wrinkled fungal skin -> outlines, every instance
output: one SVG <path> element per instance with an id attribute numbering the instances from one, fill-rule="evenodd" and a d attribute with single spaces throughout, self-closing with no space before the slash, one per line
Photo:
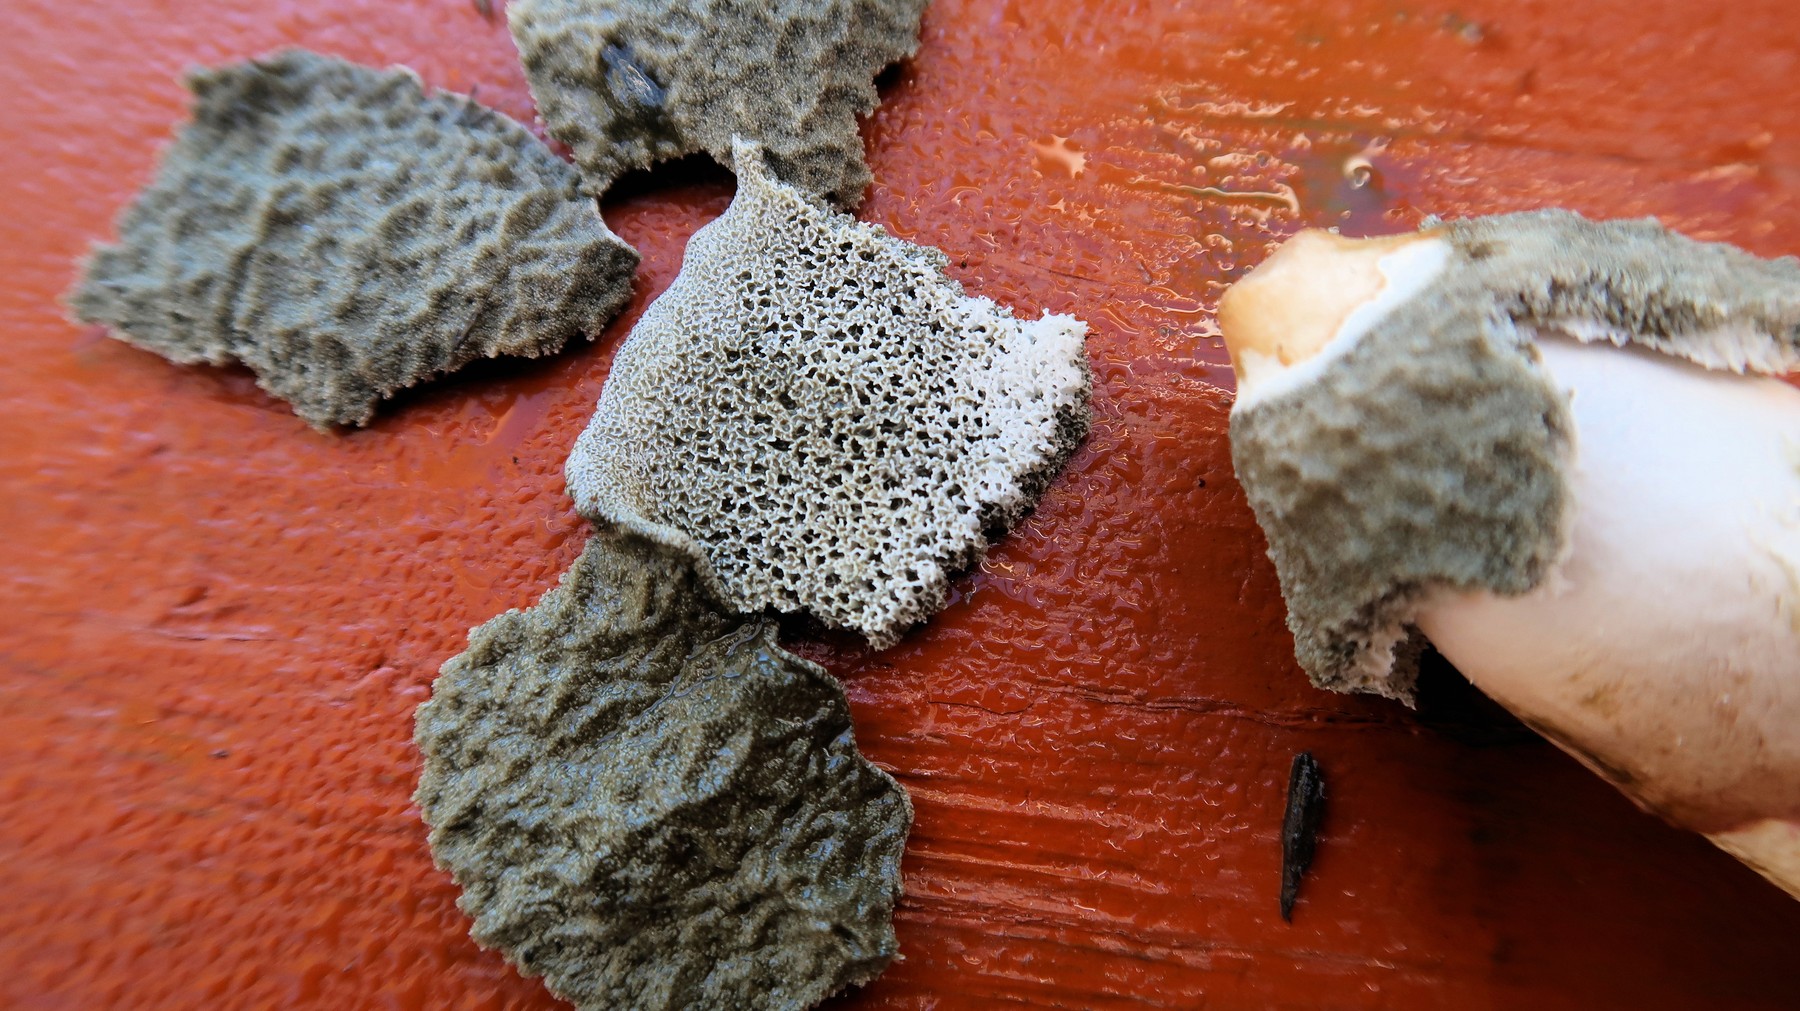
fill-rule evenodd
<path id="1" fill-rule="evenodd" d="M 1341 691 L 1366 691 L 1410 701 L 1414 671 L 1394 663 L 1421 595 L 1438 586 L 1479 586 L 1517 594 L 1531 589 L 1560 556 L 1567 492 L 1559 471 L 1573 433 L 1567 405 L 1511 330 L 1467 302 L 1429 300 L 1428 292 L 1377 326 L 1306 388 L 1262 401 L 1232 415 L 1232 457 L 1277 569 L 1300 664 L 1318 686 Z"/>
<path id="2" fill-rule="evenodd" d="M 638 255 L 605 227 L 592 201 L 579 193 L 577 173 L 512 120 L 458 96 L 425 93 L 416 77 L 405 69 L 373 70 L 305 51 L 286 51 L 270 58 L 196 72 L 186 81 L 194 96 L 193 121 L 181 129 L 152 183 L 120 217 L 118 244 L 96 248 L 68 302 L 74 317 L 107 326 L 120 339 L 184 364 L 242 362 L 255 372 L 260 385 L 318 428 L 366 424 L 382 398 L 481 357 L 546 355 L 578 335 L 595 333 L 627 299 Z"/>
<path id="3" fill-rule="evenodd" d="M 870 178 L 856 121 L 879 104 L 873 79 L 883 68 L 914 54 L 925 0 L 779 0 L 744 4 L 735 0 L 516 0 L 508 6 L 508 21 L 541 114 L 554 136 L 570 146 L 591 193 L 602 193 L 620 174 L 661 160 L 703 151 L 731 167 L 733 137 L 761 142 L 778 177 L 847 208 L 857 205 Z"/>
<path id="4" fill-rule="evenodd" d="M 417 795 L 436 860 L 456 878 L 476 941 L 500 950 L 559 995 L 585 1009 L 798 1009 L 878 975 L 898 951 L 890 920 L 901 890 L 900 859 L 913 812 L 903 789 L 857 753 L 843 691 L 825 671 L 778 648 L 769 624 L 726 616 L 708 605 L 686 557 L 639 537 L 597 533 L 557 588 L 528 610 L 506 612 L 472 631 L 467 651 L 445 663 L 430 701 L 418 709 L 415 738 L 426 759 Z"/>
<path id="5" fill-rule="evenodd" d="M 1576 449 L 1568 400 L 1539 363 L 1532 334 L 1561 331 L 1582 339 L 1634 343 L 1720 370 L 1780 373 L 1800 362 L 1800 262 L 1762 260 L 1727 245 L 1695 242 L 1649 221 L 1591 222 L 1566 211 L 1542 211 L 1433 224 L 1452 249 L 1446 266 L 1422 291 L 1390 312 L 1308 385 L 1239 406 L 1232 414 L 1232 456 L 1278 572 L 1299 663 L 1320 688 L 1369 692 L 1411 702 L 1417 644 L 1410 626 L 1425 595 L 1441 590 L 1484 590 L 1511 596 L 1534 590 L 1564 556 L 1573 505 L 1565 469 Z"/>
<path id="6" fill-rule="evenodd" d="M 1061 315 L 1023 322 L 989 300 L 969 297 L 943 271 L 945 256 L 854 220 L 767 176 L 753 148 L 738 149 L 739 193 L 725 214 L 694 235 L 675 283 L 649 307 L 618 354 L 592 420 L 567 461 L 567 478 L 578 510 L 598 522 L 637 532 L 700 558 L 700 573 L 719 602 L 740 613 L 808 611 L 830 624 L 859 631 L 881 649 L 943 606 L 951 576 L 979 560 L 990 542 L 1028 512 L 1087 432 L 1090 382 L 1084 350 L 1085 323 Z"/>
<path id="7" fill-rule="evenodd" d="M 1552 210 L 1458 220 L 1442 226 L 1444 235 L 1460 253 L 1461 274 L 1441 279 L 1461 296 L 1481 300 L 1513 324 L 1566 333 L 1583 340 L 1635 344 L 1716 370 L 1780 375 L 1800 368 L 1800 261 L 1791 256 L 1765 260 L 1728 244 L 1700 242 L 1667 230 L 1653 219 L 1594 222 L 1568 211 Z"/>

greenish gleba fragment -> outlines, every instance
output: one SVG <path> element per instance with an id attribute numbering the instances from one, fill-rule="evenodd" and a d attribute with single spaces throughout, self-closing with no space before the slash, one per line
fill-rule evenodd
<path id="1" fill-rule="evenodd" d="M 771 0 L 757 4 L 722 0 L 512 0 L 506 14 L 534 97 L 552 134 L 570 146 L 591 193 L 602 193 L 619 175 L 663 160 L 703 151 L 732 167 L 734 136 L 762 144 L 777 177 L 847 208 L 857 205 L 870 179 L 856 118 L 874 111 L 879 101 L 873 78 L 885 67 L 911 55 L 918 46 L 919 23 L 928 0 Z"/>
<path id="2" fill-rule="evenodd" d="M 516 122 L 460 96 L 428 93 L 410 70 L 377 70 L 298 50 L 191 74 L 194 113 L 163 157 L 156 177 L 119 219 L 119 243 L 96 248 L 68 302 L 78 320 L 106 325 L 118 338 L 183 364 L 241 362 L 256 373 L 259 384 L 317 427 L 366 424 L 382 398 L 482 357 L 552 354 L 572 338 L 596 333 L 628 297 L 638 254 L 607 229 L 592 200 L 579 194 L 577 173 Z"/>
<path id="3" fill-rule="evenodd" d="M 467 651 L 447 662 L 415 725 L 425 764 L 417 795 L 436 858 L 464 890 L 459 905 L 475 919 L 472 935 L 581 1008 L 803 1008 L 879 974 L 898 952 L 891 918 L 901 890 L 900 859 L 913 811 L 902 788 L 857 753 L 843 691 L 825 671 L 778 648 L 770 624 L 727 615 L 708 603 L 688 557 L 634 535 L 598 532 L 560 584 L 531 609 L 508 612 L 473 630 Z"/>

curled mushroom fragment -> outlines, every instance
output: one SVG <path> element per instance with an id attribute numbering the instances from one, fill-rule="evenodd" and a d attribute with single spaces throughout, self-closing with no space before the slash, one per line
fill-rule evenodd
<path id="1" fill-rule="evenodd" d="M 1456 221 L 1408 236 L 1356 241 L 1317 231 L 1299 235 L 1228 293 L 1219 313 L 1241 386 L 1232 418 L 1233 457 L 1278 569 L 1300 663 L 1319 686 L 1411 699 L 1407 643 L 1420 632 L 1478 686 L 1650 810 L 1706 835 L 1792 893 L 1800 896 L 1800 391 L 1777 377 L 1800 366 L 1800 264 L 1686 239 L 1649 222 L 1591 222 L 1561 211 Z"/>

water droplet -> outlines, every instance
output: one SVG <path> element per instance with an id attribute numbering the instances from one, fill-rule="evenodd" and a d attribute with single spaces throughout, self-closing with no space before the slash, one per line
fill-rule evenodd
<path id="1" fill-rule="evenodd" d="M 1039 170 L 1048 174 L 1048 170 L 1054 170 L 1073 178 L 1079 177 L 1085 169 L 1086 156 L 1064 136 L 1051 135 L 1032 144 L 1037 156 Z"/>

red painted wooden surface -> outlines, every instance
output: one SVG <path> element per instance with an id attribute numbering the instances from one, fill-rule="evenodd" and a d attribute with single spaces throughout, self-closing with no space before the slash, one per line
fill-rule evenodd
<path id="1" fill-rule="evenodd" d="M 1410 228 L 1422 217 L 1566 205 L 1594 215 L 1643 215 L 1767 254 L 1800 252 L 1800 9 L 1783 0 L 1718 5 L 1657 0 L 1296 0 L 1106 3 L 937 0 L 917 60 L 893 77 L 866 132 L 876 182 L 861 216 L 947 250 L 966 285 L 1034 315 L 1043 307 L 1088 318 L 1097 384 L 1095 434 L 1036 515 L 959 586 L 947 613 L 885 655 L 795 631 L 795 645 L 846 679 L 864 748 L 911 789 L 919 808 L 899 929 L 906 959 L 847 1006 L 985 1008 L 1005 999 L 1077 1007 L 1793 1007 L 1800 907 L 1700 840 L 1660 825 L 1439 670 L 1416 711 L 1312 691 L 1292 665 L 1274 580 L 1225 453 L 1230 379 L 1209 313 L 1221 288 L 1299 226 L 1337 223 L 1358 234 Z M 685 238 L 729 201 L 730 176 L 692 161 L 631 181 L 603 210 L 646 258 L 637 300 L 596 342 L 542 363 L 489 365 L 402 399 L 366 432 L 316 435 L 236 371 L 178 367 L 62 321 L 57 304 L 78 256 L 142 182 L 184 105 L 178 72 L 297 43 L 369 63 L 399 62 L 525 119 L 532 109 L 505 30 L 462 0 L 13 0 L 0 15 L 0 482 L 0 1006 L 31 1008 L 547 1008 L 556 1002 L 470 941 L 412 807 L 411 711 L 472 623 L 534 600 L 575 556 L 585 532 L 562 492 L 560 466 L 633 319 L 676 273 Z M 1304 747 L 1324 762 L 1331 800 L 1321 851 L 1290 927 L 1276 915 L 1280 811 L 1288 759 Z M 1346 161 L 1360 154 L 1374 167 L 1367 187 L 1350 185 Z"/>

